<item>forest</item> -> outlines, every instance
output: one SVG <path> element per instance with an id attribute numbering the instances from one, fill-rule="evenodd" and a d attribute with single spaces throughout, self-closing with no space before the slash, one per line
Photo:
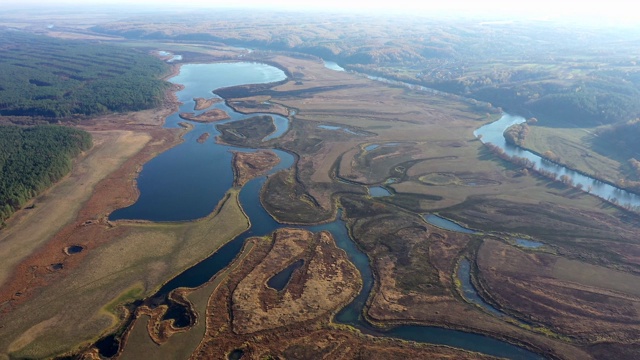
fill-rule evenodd
<path id="1" fill-rule="evenodd" d="M 29 116 L 45 118 L 51 122 L 74 116 L 88 116 L 111 112 L 133 111 L 151 108 L 159 104 L 168 85 L 158 77 L 167 72 L 167 65 L 160 60 L 143 52 L 128 48 L 76 40 L 63 40 L 29 34 L 17 31 L 5 31 L 0 33 L 0 116 Z"/>
<path id="2" fill-rule="evenodd" d="M 0 126 L 0 171 L 2 175 L 0 179 L 0 225 L 18 209 L 25 205 L 28 200 L 37 195 L 67 174 L 71 169 L 73 159 L 81 152 L 89 149 L 92 145 L 91 134 L 75 128 L 51 125 L 41 125 L 33 127 Z"/>

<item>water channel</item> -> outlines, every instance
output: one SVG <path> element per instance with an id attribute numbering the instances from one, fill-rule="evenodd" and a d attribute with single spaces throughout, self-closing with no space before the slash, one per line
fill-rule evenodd
<path id="1" fill-rule="evenodd" d="M 552 162 L 546 160 L 531 152 L 516 146 L 507 143 L 503 135 L 505 129 L 512 125 L 522 123 L 526 121 L 523 117 L 511 115 L 505 113 L 499 120 L 483 126 L 475 131 L 474 135 L 480 138 L 483 143 L 491 143 L 501 148 L 510 156 L 515 156 L 527 158 L 535 164 L 536 169 L 542 169 L 554 173 L 559 177 L 565 175 L 570 177 L 574 186 L 581 185 L 583 191 L 587 191 L 592 194 L 606 200 L 611 200 L 615 199 L 621 206 L 640 207 L 640 196 L 595 179 Z"/>
<path id="2" fill-rule="evenodd" d="M 213 124 L 192 123 L 193 129 L 184 135 L 184 142 L 160 155 L 145 164 L 138 180 L 140 196 L 136 203 L 111 214 L 110 219 L 140 219 L 154 221 L 183 221 L 201 218 L 210 213 L 222 197 L 231 187 L 233 179 L 230 150 L 243 151 L 255 151 L 255 149 L 242 149 L 219 144 L 211 140 L 201 144 L 195 140 L 206 131 L 215 137 L 219 133 Z M 436 327 L 413 325 L 401 325 L 383 331 L 370 325 L 362 316 L 365 304 L 375 282 L 367 255 L 362 252 L 350 237 L 339 211 L 335 221 L 327 224 L 303 227 L 315 232 L 324 230 L 331 232 L 338 246 L 343 249 L 359 271 L 363 280 L 363 288 L 354 300 L 335 316 L 336 321 L 354 326 L 364 332 L 376 335 L 435 344 L 442 344 L 501 357 L 524 359 L 540 359 L 539 355 L 512 344 L 483 335 Z M 224 246 L 208 258 L 170 280 L 151 299 L 157 302 L 166 301 L 167 294 L 178 287 L 195 287 L 204 283 L 232 262 L 247 238 L 269 234 L 285 226 L 276 222 L 264 209 L 259 200 L 259 192 L 266 180 L 264 176 L 247 183 L 240 192 L 240 202 L 251 222 L 251 228 Z M 187 64 L 182 66 L 180 74 L 170 81 L 184 85 L 184 89 L 178 93 L 179 100 L 184 103 L 178 112 L 193 112 L 195 97 L 213 97 L 212 91 L 218 88 L 242 84 L 275 82 L 284 79 L 283 71 L 267 65 L 254 63 L 219 63 L 215 64 Z M 276 150 L 281 161 L 272 172 L 293 166 L 295 157 L 287 152 Z M 236 113 L 222 102 L 213 106 L 229 112 L 231 122 L 252 116 Z M 180 120 L 177 113 L 167 117 L 166 127 L 177 127 Z"/>

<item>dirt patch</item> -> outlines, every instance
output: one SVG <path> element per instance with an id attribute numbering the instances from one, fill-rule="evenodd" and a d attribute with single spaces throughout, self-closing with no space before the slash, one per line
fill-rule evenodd
<path id="1" fill-rule="evenodd" d="M 234 186 L 242 187 L 245 184 L 250 180 L 263 175 L 269 170 L 279 163 L 279 158 L 273 151 L 257 151 L 252 153 L 238 152 L 233 152 L 233 165 L 235 177 Z"/>

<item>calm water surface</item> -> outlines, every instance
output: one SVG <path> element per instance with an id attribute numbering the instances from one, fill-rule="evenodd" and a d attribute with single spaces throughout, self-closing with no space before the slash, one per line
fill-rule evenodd
<path id="1" fill-rule="evenodd" d="M 256 149 L 241 149 L 217 144 L 212 141 L 201 144 L 195 141 L 202 133 L 208 132 L 213 136 L 219 135 L 213 124 L 193 123 L 194 129 L 186 134 L 184 143 L 169 150 L 145 164 L 138 180 L 140 197 L 134 205 L 111 213 L 110 219 L 141 219 L 155 221 L 171 221 L 190 220 L 203 217 L 210 213 L 232 184 L 231 157 L 230 150 L 251 151 Z M 361 317 L 365 303 L 373 287 L 374 279 L 368 258 L 349 236 L 347 228 L 338 210 L 336 220 L 327 224 L 303 227 L 312 231 L 328 231 L 332 233 L 337 245 L 345 251 L 362 276 L 363 288 L 354 300 L 336 315 L 336 321 L 353 325 L 368 333 L 408 340 L 438 344 L 443 344 L 502 357 L 522 359 L 539 359 L 538 355 L 517 346 L 482 335 L 435 327 L 411 325 L 398 326 L 384 332 L 372 326 Z M 245 240 L 250 237 L 265 235 L 285 226 L 276 222 L 264 209 L 259 200 L 259 192 L 266 180 L 264 176 L 248 182 L 242 189 L 239 196 L 241 204 L 252 224 L 250 229 L 225 245 L 213 255 L 182 273 L 164 285 L 152 298 L 163 300 L 170 291 L 179 287 L 196 287 L 206 282 L 218 272 L 230 264 L 240 251 Z M 231 64 L 205 64 L 183 65 L 180 75 L 170 80 L 186 86 L 177 96 L 184 103 L 179 112 L 193 112 L 193 97 L 212 97 L 212 90 L 222 87 L 242 84 L 272 82 L 284 79 L 284 74 L 278 69 L 266 65 L 253 63 L 235 63 Z M 294 166 L 294 155 L 275 149 L 281 161 L 271 173 Z M 233 122 L 247 117 L 219 103 L 214 106 L 223 109 L 229 113 Z M 167 127 L 176 127 L 181 120 L 175 114 L 167 118 Z"/>
<path id="2" fill-rule="evenodd" d="M 640 196 L 618 188 L 614 186 L 576 172 L 565 167 L 543 159 L 539 156 L 531 152 L 507 143 L 503 135 L 504 131 L 511 125 L 522 123 L 526 121 L 523 117 L 511 115 L 505 113 L 499 120 L 483 126 L 474 132 L 474 136 L 481 136 L 482 143 L 491 143 L 503 149 L 505 153 L 511 156 L 517 156 L 526 158 L 533 162 L 536 168 L 552 172 L 558 176 L 567 175 L 573 180 L 573 185 L 582 184 L 582 191 L 587 191 L 603 199 L 608 200 L 614 199 L 622 206 L 640 207 Z"/>

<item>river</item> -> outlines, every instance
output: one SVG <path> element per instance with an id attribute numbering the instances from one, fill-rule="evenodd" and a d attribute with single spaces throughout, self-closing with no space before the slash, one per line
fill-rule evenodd
<path id="1" fill-rule="evenodd" d="M 507 143 L 503 135 L 504 132 L 509 126 L 525 122 L 524 118 L 520 116 L 516 116 L 504 113 L 499 120 L 488 124 L 481 127 L 474 132 L 475 136 L 480 138 L 483 143 L 491 143 L 501 148 L 510 156 L 516 156 L 526 158 L 534 163 L 536 168 L 545 170 L 556 174 L 559 179 L 560 176 L 567 175 L 572 179 L 573 186 L 581 185 L 581 190 L 588 192 L 600 198 L 610 201 L 615 200 L 620 206 L 640 207 L 640 196 L 569 169 L 565 167 L 546 160 L 531 152 L 516 146 Z"/>
<path id="2" fill-rule="evenodd" d="M 185 135 L 183 143 L 161 154 L 144 165 L 138 180 L 140 196 L 136 203 L 111 214 L 110 219 L 140 219 L 152 221 L 184 221 L 202 218 L 211 212 L 222 197 L 232 186 L 233 176 L 230 150 L 243 151 L 255 151 L 255 149 L 244 149 L 218 144 L 214 140 L 200 144 L 196 140 L 202 133 L 209 132 L 213 137 L 219 134 L 213 124 L 192 123 L 194 128 Z M 363 288 L 354 300 L 336 315 L 335 320 L 352 326 L 371 334 L 427 343 L 447 345 L 500 357 L 524 359 L 541 359 L 539 355 L 512 344 L 483 335 L 431 326 L 402 325 L 383 331 L 369 324 L 362 316 L 365 304 L 375 283 L 369 259 L 349 236 L 348 231 L 339 211 L 335 220 L 327 224 L 303 227 L 315 232 L 325 230 L 331 232 L 338 246 L 343 249 L 359 271 L 363 279 Z M 166 301 L 167 294 L 178 287 L 196 287 L 206 282 L 218 272 L 230 264 L 241 249 L 244 242 L 248 237 L 265 235 L 285 226 L 275 221 L 263 208 L 259 199 L 260 191 L 266 180 L 264 176 L 247 183 L 240 192 L 240 202 L 251 222 L 251 228 L 225 245 L 211 256 L 167 282 L 150 300 L 155 303 Z M 221 63 L 217 64 L 188 64 L 182 66 L 180 74 L 170 80 L 185 87 L 178 94 L 179 100 L 184 103 L 178 112 L 193 112 L 195 97 L 212 97 L 212 89 L 242 84 L 275 82 L 283 79 L 284 74 L 278 69 L 267 65 L 254 63 Z M 275 150 L 281 161 L 271 173 L 294 165 L 294 156 L 284 151 Z M 237 113 L 222 102 L 213 106 L 228 111 L 232 122 L 252 116 Z M 176 113 L 167 118 L 166 127 L 176 127 L 181 120 Z M 289 121 L 281 121 L 282 126 L 289 126 Z"/>

